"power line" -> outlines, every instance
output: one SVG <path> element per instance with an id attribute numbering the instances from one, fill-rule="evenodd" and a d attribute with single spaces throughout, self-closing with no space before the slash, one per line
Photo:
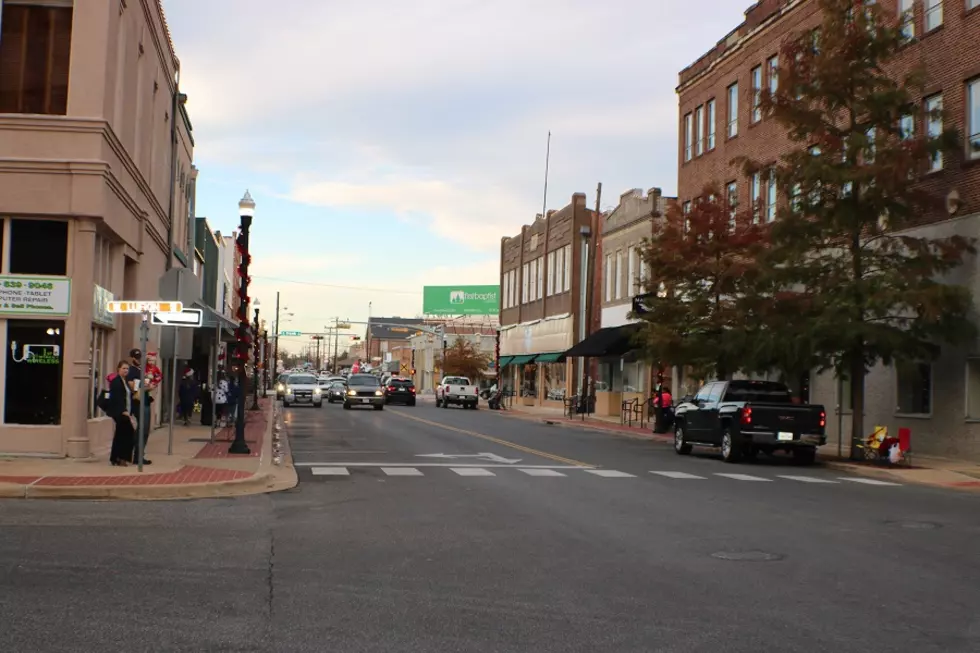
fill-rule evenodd
<path id="1" fill-rule="evenodd" d="M 258 279 L 262 279 L 284 283 L 302 285 L 314 286 L 346 290 L 376 292 L 395 294 L 414 295 L 416 296 L 424 294 L 419 291 L 402 290 L 387 288 L 380 288 L 344 285 L 295 280 L 276 277 L 257 275 L 252 275 L 252 278 Z"/>

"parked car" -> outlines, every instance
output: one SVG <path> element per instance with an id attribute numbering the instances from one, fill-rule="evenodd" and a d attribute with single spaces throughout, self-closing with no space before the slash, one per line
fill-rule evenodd
<path id="1" fill-rule="evenodd" d="M 472 384 L 469 378 L 460 376 L 450 376 L 443 378 L 436 390 L 436 407 L 448 408 L 452 404 L 460 405 L 465 408 L 478 409 L 479 397 L 479 390 L 477 386 Z"/>
<path id="2" fill-rule="evenodd" d="M 405 378 L 393 377 L 389 379 L 386 388 L 386 404 L 397 403 L 403 403 L 409 406 L 416 406 L 416 389 L 412 380 Z"/>
<path id="3" fill-rule="evenodd" d="M 338 401 L 343 402 L 347 392 L 345 381 L 341 380 L 339 381 L 334 381 L 323 390 L 326 394 L 328 403 L 333 403 Z"/>
<path id="4" fill-rule="evenodd" d="M 318 382 L 317 377 L 309 373 L 291 374 L 286 381 L 283 399 L 283 407 L 289 407 L 293 404 L 307 404 L 318 408 L 322 406 L 322 392 Z"/>
<path id="5" fill-rule="evenodd" d="M 817 447 L 826 443 L 826 412 L 823 406 L 794 403 L 792 393 L 784 384 L 766 381 L 739 380 L 711 382 L 702 387 L 690 401 L 683 401 L 675 409 L 674 441 L 675 451 L 679 454 L 690 454 L 693 445 L 720 448 L 724 461 L 733 463 L 761 452 L 771 454 L 780 450 L 790 452 L 801 464 L 813 464 Z"/>
<path id="6" fill-rule="evenodd" d="M 385 394 L 380 384 L 380 380 L 375 374 L 352 374 L 346 381 L 346 394 L 344 398 L 343 409 L 348 410 L 355 406 L 370 406 L 377 410 L 383 410 L 385 405 Z"/>

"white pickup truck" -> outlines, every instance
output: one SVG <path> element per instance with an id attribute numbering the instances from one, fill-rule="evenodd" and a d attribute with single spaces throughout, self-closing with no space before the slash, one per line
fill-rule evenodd
<path id="1" fill-rule="evenodd" d="M 452 404 L 461 405 L 465 408 L 478 409 L 479 395 L 478 387 L 471 384 L 470 379 L 466 377 L 453 376 L 443 378 L 436 390 L 436 407 L 448 408 Z"/>

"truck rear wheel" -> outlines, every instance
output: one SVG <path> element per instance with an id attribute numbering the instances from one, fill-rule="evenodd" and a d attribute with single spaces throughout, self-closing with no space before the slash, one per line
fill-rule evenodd
<path id="1" fill-rule="evenodd" d="M 730 428 L 725 428 L 722 434 L 722 442 L 721 447 L 722 457 L 725 462 L 732 463 L 736 463 L 740 461 L 743 453 L 741 447 L 735 441 Z"/>

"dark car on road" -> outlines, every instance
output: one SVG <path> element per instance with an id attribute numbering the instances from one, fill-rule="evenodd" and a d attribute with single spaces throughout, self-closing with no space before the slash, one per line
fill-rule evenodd
<path id="1" fill-rule="evenodd" d="M 416 405 L 416 389 L 414 383 L 410 379 L 404 378 L 392 377 L 388 382 L 386 388 L 386 404 L 401 403 L 410 406 Z"/>
<path id="2" fill-rule="evenodd" d="M 767 381 L 738 380 L 711 382 L 702 387 L 694 398 L 680 403 L 676 409 L 674 450 L 679 454 L 690 454 L 693 445 L 707 446 L 720 448 L 724 461 L 733 463 L 761 452 L 771 454 L 777 451 L 791 452 L 796 460 L 803 464 L 813 464 L 817 447 L 826 443 L 826 413 L 823 406 L 795 403 L 790 389 L 785 384 Z"/>
<path id="3" fill-rule="evenodd" d="M 328 403 L 334 403 L 338 401 L 343 402 L 347 392 L 346 386 L 344 380 L 338 380 L 328 383 L 330 384 L 323 389 L 326 394 Z"/>
<path id="4" fill-rule="evenodd" d="M 370 406 L 377 410 L 383 410 L 385 405 L 385 393 L 382 387 L 378 376 L 371 374 L 352 374 L 346 381 L 346 394 L 344 398 L 343 409 L 350 409 L 354 406 Z"/>

